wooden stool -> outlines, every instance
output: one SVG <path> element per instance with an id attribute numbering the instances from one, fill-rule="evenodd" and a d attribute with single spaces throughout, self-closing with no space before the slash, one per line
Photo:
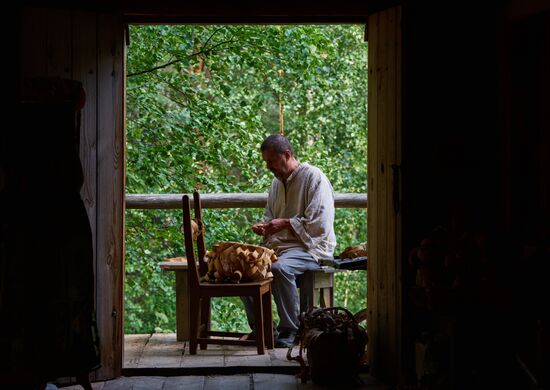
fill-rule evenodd
<path id="1" fill-rule="evenodd" d="M 299 289 L 300 305 L 300 312 L 304 312 L 316 306 L 319 307 L 332 307 L 334 304 L 334 290 L 333 286 L 334 280 L 334 273 L 341 271 L 332 267 L 325 267 L 308 271 L 296 278 L 296 284 Z"/>

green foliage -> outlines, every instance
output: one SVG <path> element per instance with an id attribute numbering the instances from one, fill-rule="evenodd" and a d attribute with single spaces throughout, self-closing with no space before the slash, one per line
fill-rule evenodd
<path id="1" fill-rule="evenodd" d="M 293 145 L 298 159 L 319 167 L 327 174 L 336 192 L 367 192 L 367 47 L 363 40 L 363 27 L 357 26 L 130 26 L 131 45 L 128 52 L 127 71 L 127 193 L 183 193 L 198 188 L 204 193 L 245 192 L 266 192 L 272 180 L 271 174 L 263 165 L 258 147 L 266 136 L 279 130 L 278 100 L 280 95 L 284 106 L 285 134 Z M 180 212 L 176 210 L 127 210 L 126 218 L 125 332 L 175 331 L 175 304 L 173 274 L 160 272 L 158 264 L 163 258 L 183 255 Z M 205 210 L 208 246 L 217 241 L 232 240 L 257 243 L 259 238 L 250 231 L 250 225 L 258 220 L 262 213 L 259 209 Z M 347 246 L 366 241 L 366 214 L 364 210 L 338 209 L 336 215 L 337 253 Z M 363 271 L 337 274 L 335 301 L 356 311 L 365 306 L 366 278 Z M 214 301 L 213 322 L 218 329 L 247 330 L 246 319 L 239 300 Z"/>

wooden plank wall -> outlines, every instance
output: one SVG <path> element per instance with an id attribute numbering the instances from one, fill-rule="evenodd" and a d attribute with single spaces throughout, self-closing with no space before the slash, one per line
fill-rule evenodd
<path id="1" fill-rule="evenodd" d="M 369 85 L 368 100 L 369 104 L 368 195 L 369 256 L 367 301 L 369 315 L 367 320 L 369 337 L 368 357 L 373 375 L 390 383 L 397 383 L 400 366 L 401 334 L 401 266 L 400 233 L 401 229 L 399 207 L 399 168 L 401 163 L 401 7 L 395 7 L 368 17 L 369 70 Z"/>
<path id="2" fill-rule="evenodd" d="M 81 191 L 81 195 L 88 213 L 94 239 L 94 265 L 96 280 L 96 296 L 97 318 L 101 344 L 102 366 L 95 374 L 96 379 L 106 379 L 119 376 L 122 363 L 123 268 L 124 188 L 124 52 L 124 32 L 122 20 L 117 16 L 87 12 L 50 9 L 23 8 L 20 17 L 20 81 L 34 77 L 58 77 L 72 79 L 82 82 L 86 93 L 86 104 L 81 114 L 80 155 L 83 167 L 85 181 Z"/>

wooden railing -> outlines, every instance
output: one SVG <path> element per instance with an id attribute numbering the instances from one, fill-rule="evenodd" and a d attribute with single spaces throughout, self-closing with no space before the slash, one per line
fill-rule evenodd
<path id="1" fill-rule="evenodd" d="M 267 201 L 267 193 L 224 193 L 210 194 L 201 194 L 202 208 L 264 208 Z M 181 201 L 183 194 L 126 194 L 126 209 L 179 209 L 181 206 Z M 367 194 L 343 193 L 337 193 L 335 196 L 335 208 L 367 208 Z M 190 197 L 192 204 L 192 195 Z"/>

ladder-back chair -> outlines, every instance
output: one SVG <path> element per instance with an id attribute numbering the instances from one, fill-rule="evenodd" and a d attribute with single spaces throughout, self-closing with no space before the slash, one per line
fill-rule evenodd
<path id="1" fill-rule="evenodd" d="M 271 297 L 271 278 L 257 282 L 239 283 L 214 283 L 201 281 L 201 277 L 207 273 L 207 264 L 204 259 L 206 253 L 201 202 L 199 193 L 195 191 L 193 195 L 194 219 L 198 226 L 198 234 L 196 238 L 197 251 L 195 256 L 195 241 L 193 237 L 190 209 L 191 205 L 189 195 L 183 195 L 182 200 L 184 237 L 188 267 L 188 274 L 190 290 L 190 355 L 196 354 L 198 344 L 201 349 L 206 349 L 207 344 L 252 346 L 256 345 L 258 354 L 265 354 L 265 348 L 273 349 L 274 345 Z M 240 339 L 246 333 L 233 332 L 211 331 L 210 326 L 211 301 L 212 297 L 231 297 L 233 296 L 251 296 L 253 300 L 256 329 L 256 340 L 244 340 Z M 211 338 L 215 335 L 219 338 Z"/>

